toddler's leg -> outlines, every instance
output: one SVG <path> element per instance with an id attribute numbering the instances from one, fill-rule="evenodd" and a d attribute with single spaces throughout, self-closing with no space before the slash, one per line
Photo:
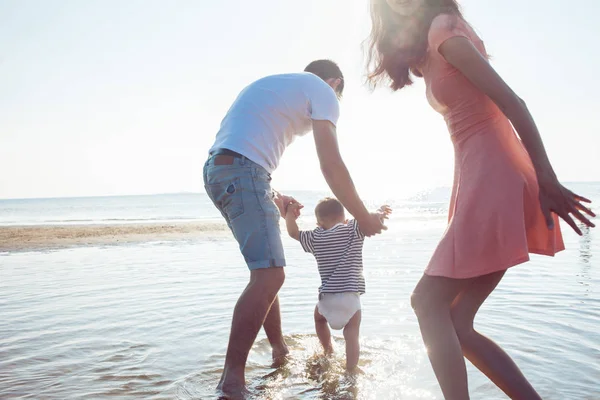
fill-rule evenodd
<path id="1" fill-rule="evenodd" d="M 360 353 L 359 334 L 361 319 L 361 310 L 358 310 L 345 327 L 343 332 L 346 344 L 346 357 L 347 361 L 346 368 L 348 372 L 352 372 L 357 368 Z"/>
<path id="2" fill-rule="evenodd" d="M 333 353 L 333 348 L 331 340 L 331 336 L 327 320 L 319 312 L 317 307 L 315 307 L 314 316 L 316 333 L 324 349 L 325 354 L 329 355 Z"/>

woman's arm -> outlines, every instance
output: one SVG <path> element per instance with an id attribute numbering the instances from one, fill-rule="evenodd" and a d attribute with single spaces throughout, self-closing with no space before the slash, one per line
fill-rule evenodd
<path id="1" fill-rule="evenodd" d="M 540 203 L 549 228 L 553 228 L 553 220 L 550 212 L 555 212 L 569 224 L 581 236 L 580 230 L 569 214 L 571 214 L 590 228 L 595 226 L 579 210 L 586 212 L 590 216 L 596 215 L 580 203 L 590 201 L 568 190 L 559 183 L 548 157 L 536 125 L 523 100 L 517 96 L 473 45 L 469 40 L 463 37 L 453 37 L 443 42 L 439 47 L 439 51 L 446 60 L 456 68 L 472 83 L 496 103 L 501 110 L 511 122 L 518 133 L 531 159 L 536 172 L 540 189 Z"/>

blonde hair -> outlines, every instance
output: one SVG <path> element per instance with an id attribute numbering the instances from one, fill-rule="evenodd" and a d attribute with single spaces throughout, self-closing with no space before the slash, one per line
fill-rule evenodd
<path id="1" fill-rule="evenodd" d="M 366 67 L 367 71 L 367 81 L 373 89 L 382 83 L 389 83 L 390 88 L 395 91 L 413 83 L 413 77 L 423 77 L 419 69 L 427 55 L 429 29 L 434 18 L 441 14 L 450 14 L 462 19 L 460 7 L 456 0 L 432 0 L 425 2 L 418 14 L 410 18 L 398 18 L 394 10 L 388 5 L 386 0 L 371 0 L 371 13 L 372 29 L 369 37 L 364 43 L 368 42 Z M 399 38 L 405 44 L 399 49 L 398 42 Z"/>

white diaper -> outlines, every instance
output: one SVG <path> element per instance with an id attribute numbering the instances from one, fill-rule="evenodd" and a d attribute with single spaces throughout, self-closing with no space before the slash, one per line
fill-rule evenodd
<path id="1" fill-rule="evenodd" d="M 318 312 L 327 320 L 331 328 L 335 330 L 340 330 L 344 328 L 357 311 L 361 310 L 360 293 L 346 292 L 344 293 L 321 293 L 319 301 L 317 305 Z"/>

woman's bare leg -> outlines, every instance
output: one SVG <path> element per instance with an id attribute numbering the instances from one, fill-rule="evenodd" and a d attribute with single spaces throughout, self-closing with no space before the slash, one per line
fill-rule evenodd
<path id="1" fill-rule="evenodd" d="M 460 343 L 452 321 L 450 310 L 452 304 L 460 292 L 469 284 L 471 280 L 462 280 L 424 275 L 417 285 L 412 295 L 411 302 L 417 316 L 422 336 L 427 349 L 429 358 L 444 396 L 446 400 L 469 400 L 468 384 L 466 367 Z"/>
<path id="2" fill-rule="evenodd" d="M 502 271 L 476 278 L 457 298 L 451 308 L 451 314 L 455 329 L 462 347 L 463 353 L 467 359 L 493 382 L 509 397 L 514 400 L 535 400 L 541 398 L 524 376 L 511 358 L 495 343 L 475 330 L 473 324 L 474 319 L 480 307 L 501 280 L 506 271 Z"/>

